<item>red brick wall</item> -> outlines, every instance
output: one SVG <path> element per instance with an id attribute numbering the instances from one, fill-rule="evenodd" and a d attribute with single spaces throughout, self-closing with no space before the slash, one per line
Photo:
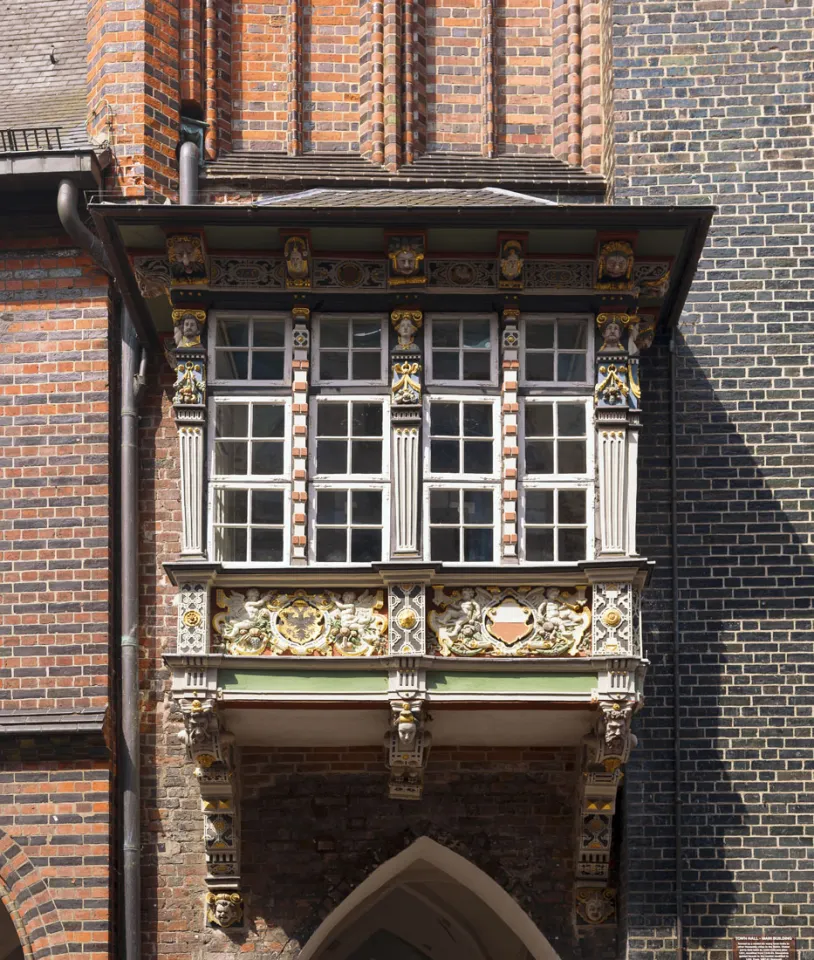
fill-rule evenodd
<path id="1" fill-rule="evenodd" d="M 285 151 L 288 107 L 288 79 L 287 3 L 274 4 L 242 2 L 233 4 L 233 72 L 232 95 L 232 135 L 235 150 L 254 149 Z"/>
<path id="2" fill-rule="evenodd" d="M 76 708 L 107 705 L 108 691 L 110 534 L 109 443 L 110 426 L 107 279 L 82 252 L 36 235 L 15 248 L 0 247 L 0 549 L 0 708 L 11 706 Z"/>

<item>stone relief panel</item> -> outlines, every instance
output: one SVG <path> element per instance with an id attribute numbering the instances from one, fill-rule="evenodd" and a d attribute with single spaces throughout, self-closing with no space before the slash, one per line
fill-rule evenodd
<path id="1" fill-rule="evenodd" d="M 357 657 L 383 655 L 387 652 L 387 612 L 384 591 L 287 591 L 273 590 L 262 592 L 254 587 L 244 591 L 216 591 L 215 601 L 219 611 L 213 618 L 213 626 L 227 652 L 239 656 L 296 656 Z"/>
<path id="2" fill-rule="evenodd" d="M 468 587 L 446 593 L 443 587 L 436 586 L 428 621 L 433 637 L 430 652 L 449 657 L 572 657 L 589 655 L 592 616 L 586 588 L 543 587 L 527 590 Z"/>
<path id="3" fill-rule="evenodd" d="M 283 288 L 285 281 L 284 260 L 278 259 L 248 257 L 211 257 L 211 286 L 230 288 Z"/>
<path id="4" fill-rule="evenodd" d="M 426 650 L 425 610 L 425 593 L 424 586 L 420 584 L 392 584 L 389 589 L 389 629 L 390 635 L 389 652 L 394 655 L 423 655 Z"/>
<path id="5" fill-rule="evenodd" d="M 598 655 L 639 654 L 634 647 L 634 599 L 632 586 L 628 583 L 608 583 L 593 585 L 593 654 Z"/>

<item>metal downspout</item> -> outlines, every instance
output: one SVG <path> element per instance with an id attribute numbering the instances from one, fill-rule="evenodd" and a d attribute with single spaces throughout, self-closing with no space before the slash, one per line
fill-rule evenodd
<path id="1" fill-rule="evenodd" d="M 57 199 L 57 212 L 63 227 L 70 237 L 96 261 L 108 274 L 113 273 L 107 254 L 99 237 L 90 231 L 82 221 L 79 212 L 79 189 L 74 182 L 68 179 L 62 179 L 59 184 Z"/>
<path id="2" fill-rule="evenodd" d="M 676 960 L 683 960 L 684 955 L 683 850 L 683 827 L 680 699 L 681 686 L 680 667 L 680 651 L 681 629 L 680 617 L 678 524 L 677 435 L 677 348 L 675 332 L 672 333 L 669 348 L 670 436 L 671 542 L 673 646 L 673 735 L 674 761 L 674 818 L 676 938 Z"/>
<path id="3" fill-rule="evenodd" d="M 186 141 L 180 146 L 179 157 L 179 205 L 192 205 L 197 202 L 198 184 L 198 171 L 199 163 L 198 148 L 196 144 L 190 141 Z"/>

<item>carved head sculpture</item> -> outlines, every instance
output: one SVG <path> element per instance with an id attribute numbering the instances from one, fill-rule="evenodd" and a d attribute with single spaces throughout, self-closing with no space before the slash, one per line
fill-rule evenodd
<path id="1" fill-rule="evenodd" d="M 174 329 L 174 339 L 176 347 L 187 348 L 200 346 L 202 331 L 206 321 L 206 312 L 202 310 L 178 309 L 172 311 L 172 317 Z"/>
<path id="2" fill-rule="evenodd" d="M 609 282 L 622 286 L 631 282 L 633 269 L 634 257 L 631 244 L 625 240 L 613 240 L 605 243 L 600 247 L 597 276 L 598 282 Z"/>
<path id="3" fill-rule="evenodd" d="M 202 744 L 209 739 L 209 720 L 208 715 L 200 701 L 193 700 L 188 718 L 188 742 L 191 747 Z"/>
<path id="4" fill-rule="evenodd" d="M 501 251 L 500 265 L 501 277 L 506 280 L 514 280 L 518 279 L 522 272 L 524 262 L 522 244 L 517 240 L 508 240 L 503 243 Z"/>
<path id="5" fill-rule="evenodd" d="M 610 745 L 624 738 L 628 716 L 627 711 L 622 709 L 619 704 L 614 704 L 611 710 L 605 712 L 605 736 L 606 744 Z"/>
<path id="6" fill-rule="evenodd" d="M 206 261 L 201 237 L 194 235 L 177 235 L 168 237 L 167 243 L 171 277 L 178 283 L 205 283 L 207 279 L 207 272 Z"/>
<path id="7" fill-rule="evenodd" d="M 648 320 L 638 317 L 635 327 L 631 327 L 631 336 L 638 351 L 645 351 L 651 347 L 655 337 L 656 325 L 656 320 Z"/>
<path id="8" fill-rule="evenodd" d="M 602 888 L 590 888 L 581 890 L 578 894 L 578 912 L 585 921 L 591 924 L 601 924 L 614 913 L 614 907 L 613 892 Z"/>
<path id="9" fill-rule="evenodd" d="M 242 921 L 243 913 L 243 903 L 241 895 L 237 893 L 207 893 L 207 918 L 210 923 L 224 929 L 237 925 Z"/>
<path id="10" fill-rule="evenodd" d="M 417 349 L 414 340 L 415 336 L 423 321 L 422 313 L 417 310 L 396 310 L 391 315 L 391 320 L 398 337 L 398 349 L 413 351 Z"/>
<path id="11" fill-rule="evenodd" d="M 403 282 L 409 279 L 413 283 L 419 283 L 424 281 L 423 271 L 424 251 L 424 238 L 420 235 L 413 236 L 389 237 L 388 257 L 390 265 L 391 282 Z"/>
<path id="12" fill-rule="evenodd" d="M 610 314 L 600 314 L 596 319 L 603 342 L 600 350 L 607 352 L 626 352 L 623 342 L 624 331 L 631 319 L 625 314 L 608 313 Z"/>
<path id="13" fill-rule="evenodd" d="M 411 709 L 409 702 L 403 701 L 400 710 L 396 720 L 396 725 L 399 741 L 403 748 L 407 748 L 411 746 L 415 740 L 417 732 L 417 726 L 416 719 Z"/>
<path id="14" fill-rule="evenodd" d="M 297 281 L 304 281 L 310 274 L 310 254 L 307 240 L 300 236 L 291 236 L 286 241 L 284 248 L 284 256 L 287 275 L 290 280 Z"/>

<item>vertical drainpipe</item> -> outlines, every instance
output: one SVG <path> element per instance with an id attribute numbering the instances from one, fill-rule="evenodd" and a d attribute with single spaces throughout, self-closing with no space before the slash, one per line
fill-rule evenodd
<path id="1" fill-rule="evenodd" d="M 139 623 L 138 554 L 138 399 L 143 380 L 146 352 L 138 361 L 139 343 L 128 311 L 122 306 L 121 317 L 120 469 L 121 603 L 121 704 L 122 718 L 119 762 L 122 796 L 124 960 L 139 960 L 141 943 L 140 928 L 141 911 L 140 788 Z"/>
<path id="2" fill-rule="evenodd" d="M 180 146 L 179 157 L 179 205 L 192 205 L 197 202 L 199 157 L 197 145 L 191 141 L 186 141 Z"/>

